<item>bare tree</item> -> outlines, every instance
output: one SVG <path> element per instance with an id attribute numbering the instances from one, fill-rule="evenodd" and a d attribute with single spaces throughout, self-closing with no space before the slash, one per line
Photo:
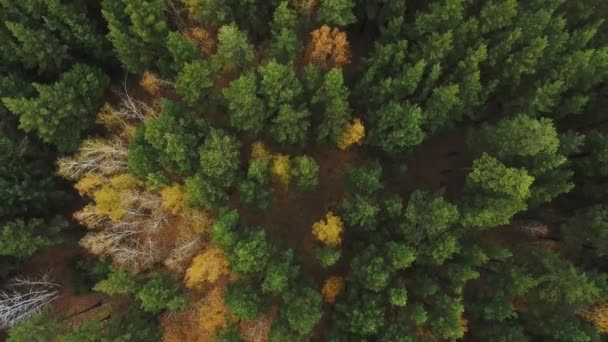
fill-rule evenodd
<path id="1" fill-rule="evenodd" d="M 526 235 L 533 238 L 542 238 L 546 237 L 550 235 L 551 231 L 550 227 L 545 224 L 541 222 L 530 220 L 520 220 L 513 223 L 514 227 L 521 232 Z"/>
<path id="2" fill-rule="evenodd" d="M 122 173 L 127 170 L 126 158 L 128 153 L 128 148 L 126 143 L 120 139 L 89 139 L 84 141 L 74 156 L 62 158 L 58 160 L 58 174 L 65 178 L 75 180 L 90 172 L 95 172 L 107 175 Z"/>
<path id="3" fill-rule="evenodd" d="M 57 298 L 59 291 L 59 285 L 52 282 L 49 278 L 49 273 L 42 275 L 39 279 L 17 278 L 10 281 L 6 289 L 0 292 L 0 328 L 4 329 L 12 326 L 23 319 L 40 312 L 45 306 Z"/>

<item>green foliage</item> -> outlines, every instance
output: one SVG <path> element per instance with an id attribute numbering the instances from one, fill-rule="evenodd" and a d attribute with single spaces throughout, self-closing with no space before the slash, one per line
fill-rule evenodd
<path id="1" fill-rule="evenodd" d="M 285 317 L 279 316 L 273 320 L 271 328 L 269 335 L 269 342 L 281 342 L 286 340 L 294 341 L 300 338 L 299 333 L 295 332 L 291 329 L 287 320 Z"/>
<path id="2" fill-rule="evenodd" d="M 353 169 L 346 175 L 345 181 L 345 185 L 348 190 L 354 193 L 371 195 L 383 188 L 381 180 L 382 176 L 382 167 L 379 162 L 375 161 Z"/>
<path id="3" fill-rule="evenodd" d="M 288 2 L 282 1 L 276 8 L 273 14 L 273 18 L 271 26 L 271 56 L 281 63 L 289 63 L 294 61 L 300 47 L 298 46 L 297 25 L 297 17 L 295 12 L 289 7 Z"/>
<path id="4" fill-rule="evenodd" d="M 225 297 L 225 302 L 227 307 L 233 315 L 234 315 L 239 319 L 248 320 L 252 320 L 256 318 L 258 314 L 262 300 L 257 290 L 250 285 L 239 283 L 229 285 Z"/>
<path id="5" fill-rule="evenodd" d="M 222 207 L 228 200 L 228 196 L 222 187 L 215 184 L 206 178 L 200 175 L 196 175 L 185 179 L 185 189 L 187 194 L 189 206 L 197 208 L 206 208 L 210 209 Z"/>
<path id="6" fill-rule="evenodd" d="M 459 217 L 458 208 L 444 199 L 440 194 L 432 194 L 425 191 L 417 190 L 411 194 L 405 214 L 406 222 L 404 226 L 404 234 L 406 238 L 415 244 L 417 244 L 424 240 L 435 240 L 437 236 L 446 231 L 449 227 L 457 222 Z"/>
<path id="7" fill-rule="evenodd" d="M 375 230 L 376 228 L 378 218 L 377 217 L 380 209 L 374 199 L 357 195 L 347 197 L 342 204 L 342 217 L 349 227 L 351 227 L 363 232 L 370 232 Z"/>
<path id="8" fill-rule="evenodd" d="M 200 162 L 200 174 L 213 183 L 223 187 L 228 187 L 232 185 L 236 179 L 238 170 L 240 166 L 240 162 L 239 158 L 240 154 L 240 142 L 234 137 L 219 129 L 212 129 L 199 150 Z"/>
<path id="9" fill-rule="evenodd" d="M 323 247 L 318 247 L 314 250 L 314 254 L 316 258 L 320 263 L 322 267 L 327 268 L 332 266 L 336 264 L 341 256 L 341 250 L 330 246 L 321 246 Z"/>
<path id="10" fill-rule="evenodd" d="M 345 26 L 353 23 L 357 20 L 352 11 L 355 5 L 352 0 L 320 0 L 317 16 L 318 14 L 318 20 L 322 23 L 338 26 Z"/>
<path id="11" fill-rule="evenodd" d="M 76 148 L 79 142 L 81 132 L 92 126 L 98 104 L 109 82 L 109 78 L 96 68 L 81 64 L 76 64 L 69 71 L 65 72 L 57 82 L 49 85 L 34 83 L 33 85 L 37 92 L 37 96 L 32 98 L 16 97 L 4 97 L 3 101 L 6 107 L 20 119 L 20 127 L 27 132 L 34 132 L 45 142 L 53 144 L 61 151 L 70 151 Z"/>
<path id="12" fill-rule="evenodd" d="M 239 324 L 234 323 L 229 325 L 224 329 L 216 332 L 216 337 L 218 342 L 241 342 L 242 340 L 240 334 Z"/>
<path id="13" fill-rule="evenodd" d="M 407 303 L 407 289 L 404 287 L 400 287 L 396 288 L 393 288 L 389 289 L 389 301 L 392 305 L 401 307 L 405 307 Z"/>
<path id="14" fill-rule="evenodd" d="M 494 126 L 484 126 L 479 133 L 479 140 L 474 143 L 473 147 L 484 151 L 500 160 L 507 162 L 518 157 L 535 156 L 539 154 L 553 154 L 557 152 L 559 147 L 559 141 L 558 136 L 553 124 L 552 120 L 544 118 L 536 119 L 530 117 L 526 115 L 521 114 L 514 117 L 502 120 Z"/>
<path id="15" fill-rule="evenodd" d="M 68 227 L 68 223 L 61 217 L 55 217 L 47 221 L 40 218 L 34 218 L 27 220 L 21 218 L 0 223 L 0 256 L 13 256 L 19 258 L 26 258 L 30 257 L 36 252 L 57 244 L 62 241 L 59 233 Z"/>
<path id="16" fill-rule="evenodd" d="M 464 334 L 464 328 L 461 322 L 461 318 L 464 311 L 464 307 L 462 298 L 456 297 L 451 297 L 442 293 L 431 298 L 432 311 L 429 312 L 427 323 L 432 331 L 445 339 L 461 338 Z"/>
<path id="17" fill-rule="evenodd" d="M 278 110 L 281 105 L 288 104 L 293 105 L 301 100 L 302 92 L 302 86 L 300 82 L 297 78 L 293 69 L 293 66 L 281 64 L 271 59 L 269 62 L 259 67 L 258 71 L 261 77 L 260 88 L 260 92 L 265 98 L 269 109 L 274 111 Z"/>
<path id="18" fill-rule="evenodd" d="M 264 280 L 262 283 L 262 292 L 266 293 L 281 294 L 288 290 L 289 283 L 298 276 L 301 267 L 295 262 L 293 250 L 289 249 L 281 255 L 280 260 L 271 260 L 265 272 Z"/>
<path id="19" fill-rule="evenodd" d="M 212 244 L 225 250 L 232 250 L 236 244 L 238 237 L 235 231 L 239 223 L 239 213 L 235 210 L 222 213 L 214 223 L 211 229 L 211 238 Z"/>
<path id="20" fill-rule="evenodd" d="M 141 288 L 137 291 L 136 296 L 140 303 L 141 308 L 145 311 L 155 314 L 159 313 L 164 310 L 185 310 L 189 304 L 189 298 L 185 295 L 182 292 L 175 280 L 165 273 L 157 273 L 145 282 Z"/>
<path id="21" fill-rule="evenodd" d="M 49 31 L 42 29 L 31 29 L 19 23 L 11 22 L 5 22 L 6 27 L 20 46 L 16 51 L 19 53 L 19 59 L 27 69 L 38 69 L 38 73 L 47 73 L 61 69 L 69 58 L 67 45 L 63 45 L 59 39 Z"/>
<path id="22" fill-rule="evenodd" d="M 250 65 L 254 57 L 254 47 L 248 41 L 246 34 L 240 30 L 235 24 L 221 26 L 218 33 L 218 44 L 217 53 L 215 56 L 217 62 L 223 69 L 230 70 L 236 68 L 244 68 Z"/>
<path id="23" fill-rule="evenodd" d="M 297 188 L 301 191 L 312 191 L 317 189 L 319 184 L 319 167 L 316 161 L 312 157 L 306 156 L 300 156 L 293 159 L 291 165 L 292 166 L 291 173 L 294 182 Z"/>
<path id="24" fill-rule="evenodd" d="M 246 274 L 260 272 L 265 269 L 271 255 L 272 247 L 268 241 L 264 230 L 258 230 L 258 231 L 250 233 L 247 237 L 240 240 L 236 243 L 231 255 L 230 258 L 231 270 L 239 274 Z"/>
<path id="25" fill-rule="evenodd" d="M 590 248 L 592 253 L 599 258 L 605 257 L 608 251 L 605 247 L 608 242 L 608 210 L 602 205 L 595 205 L 578 211 L 559 228 L 563 234 L 565 245 L 577 255 L 581 255 L 585 248 Z"/>
<path id="26" fill-rule="evenodd" d="M 76 327 L 74 330 L 67 334 L 60 336 L 58 340 L 60 342 L 94 342 L 98 340 L 100 335 L 103 328 L 102 323 L 98 320 L 94 319 L 83 323 Z"/>
<path id="27" fill-rule="evenodd" d="M 60 322 L 56 318 L 52 317 L 46 311 L 32 316 L 30 318 L 22 320 L 9 330 L 8 335 L 7 342 L 26 342 L 30 341 L 37 342 L 47 342 L 60 335 L 63 328 Z"/>
<path id="28" fill-rule="evenodd" d="M 473 170 L 466 179 L 465 188 L 466 197 L 463 209 L 462 224 L 468 227 L 474 227 L 478 229 L 488 228 L 503 224 L 507 224 L 513 215 L 527 208 L 525 201 L 530 197 L 530 186 L 534 179 L 525 170 L 506 167 L 497 160 L 484 153 L 480 158 L 473 162 Z"/>
<path id="29" fill-rule="evenodd" d="M 196 45 L 179 32 L 170 32 L 167 36 L 167 40 L 166 44 L 168 52 L 171 54 L 172 60 L 172 68 L 175 73 L 178 73 L 183 70 L 184 66 L 191 63 L 200 62 L 202 57 L 200 51 Z M 204 76 L 206 74 L 198 72 Z"/>
<path id="30" fill-rule="evenodd" d="M 258 95 L 258 81 L 255 73 L 244 73 L 237 79 L 231 82 L 228 87 L 222 91 L 228 106 L 230 122 L 234 128 L 254 134 L 258 133 L 264 128 L 265 122 L 269 118 L 269 113 L 264 102 Z"/>
<path id="31" fill-rule="evenodd" d="M 539 257 L 540 263 L 535 265 L 527 264 L 532 273 L 536 273 L 539 281 L 538 285 L 534 289 L 534 295 L 545 304 L 562 305 L 567 305 L 580 308 L 586 307 L 598 300 L 601 293 L 601 289 L 596 282 L 592 279 L 583 271 L 579 269 L 571 263 L 554 253 L 548 252 L 538 252 L 532 256 Z"/>
<path id="32" fill-rule="evenodd" d="M 209 62 L 202 60 L 197 60 L 185 64 L 179 73 L 176 82 L 176 87 L 177 91 L 190 106 L 195 108 L 199 108 L 203 110 L 208 110 L 213 107 L 216 95 L 213 88 L 214 86 L 213 71 Z"/>
<path id="33" fill-rule="evenodd" d="M 321 294 L 313 289 L 308 287 L 304 287 L 296 291 L 285 294 L 283 307 L 285 316 L 287 318 L 290 327 L 301 335 L 305 335 L 310 333 L 321 318 L 322 314 L 321 308 L 322 300 Z"/>
<path id="34" fill-rule="evenodd" d="M 396 250 L 400 248 L 398 247 L 391 252 L 392 260 L 387 260 L 384 255 L 383 250 L 374 245 L 370 245 L 359 249 L 350 262 L 352 274 L 361 284 L 364 288 L 378 292 L 387 287 L 393 274 L 393 267 L 392 262 L 396 263 L 397 268 L 401 268 L 409 262 L 413 261 L 412 256 L 409 249 Z"/>
<path id="35" fill-rule="evenodd" d="M 61 2 L 54 0 L 32 1 L 18 3 L 6 1 L 0 5 L 0 33 L 3 43 L 3 50 L 0 54 L 0 65 L 8 68 L 34 71 L 40 75 L 51 76 L 57 75 L 64 71 L 66 66 L 83 57 L 100 63 L 107 62 L 108 57 L 107 50 L 108 45 L 102 34 L 97 18 L 93 14 L 89 5 L 75 1 Z"/>
<path id="36" fill-rule="evenodd" d="M 249 166 L 246 179 L 240 183 L 239 188 L 241 201 L 249 206 L 254 207 L 260 210 L 265 211 L 271 208 L 272 204 L 272 194 L 273 194 L 269 179 L 269 169 L 270 159 L 262 159 L 258 160 L 252 160 Z"/>
<path id="37" fill-rule="evenodd" d="M 117 295 L 134 294 L 138 289 L 138 285 L 133 275 L 126 271 L 111 267 L 107 278 L 97 283 L 93 288 L 93 290 L 105 293 L 111 295 Z"/>
<path id="38" fill-rule="evenodd" d="M 385 314 L 382 305 L 382 301 L 379 295 L 363 291 L 356 288 L 347 288 L 345 295 L 341 296 L 335 306 L 337 314 L 336 323 L 342 330 L 361 336 L 368 336 L 378 333 L 385 323 Z"/>
<path id="39" fill-rule="evenodd" d="M 396 155 L 400 152 L 406 151 L 412 147 L 418 145 L 424 139 L 425 135 L 420 126 L 422 122 L 423 114 L 421 110 L 418 106 L 408 104 L 404 105 L 394 102 L 390 102 L 376 114 L 379 118 L 377 123 L 370 132 L 370 141 L 384 151 L 390 154 Z"/>
<path id="40" fill-rule="evenodd" d="M 289 105 L 281 105 L 276 115 L 272 120 L 270 130 L 272 137 L 276 142 L 282 145 L 287 145 L 300 146 L 304 145 L 307 141 L 308 132 L 311 125 L 310 121 L 311 113 L 306 109 L 298 110 Z"/>
<path id="41" fill-rule="evenodd" d="M 322 109 L 321 122 L 318 128 L 318 142 L 335 143 L 341 138 L 343 132 L 351 118 L 351 109 L 348 102 L 349 91 L 344 82 L 342 71 L 334 68 L 325 74 L 321 85 L 312 99 L 312 104 L 318 104 Z"/>
<path id="42" fill-rule="evenodd" d="M 416 251 L 412 248 L 408 246 L 403 244 L 399 244 L 395 242 L 389 242 L 387 246 L 387 256 L 391 266 L 395 270 L 400 270 L 408 268 L 412 264 L 416 258 Z"/>
<path id="43" fill-rule="evenodd" d="M 157 321 L 157 317 L 136 308 L 132 308 L 132 309 L 121 315 L 111 320 L 107 328 L 107 338 L 112 341 L 117 342 L 130 342 L 134 341 L 139 342 L 160 342 L 162 339 L 162 331 L 160 323 Z"/>
<path id="44" fill-rule="evenodd" d="M 167 20 L 165 16 L 165 3 L 161 0 L 102 0 L 102 14 L 108 25 L 109 31 L 107 37 L 112 43 L 116 54 L 125 69 L 132 73 L 140 73 L 154 65 L 166 69 L 164 57 L 166 57 L 165 43 L 169 32 Z"/>

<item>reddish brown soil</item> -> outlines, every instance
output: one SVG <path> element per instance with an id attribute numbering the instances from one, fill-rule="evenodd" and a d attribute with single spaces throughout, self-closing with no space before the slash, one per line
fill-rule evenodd
<path id="1" fill-rule="evenodd" d="M 25 277 L 36 278 L 48 272 L 51 280 L 60 286 L 59 295 L 57 299 L 50 304 L 50 310 L 67 319 L 68 324 L 79 324 L 88 320 L 94 317 L 102 319 L 107 318 L 97 316 L 101 313 L 100 309 L 112 302 L 109 296 L 95 292 L 84 294 L 78 294 L 73 286 L 72 275 L 72 271 L 70 268 L 70 262 L 76 258 L 81 259 L 87 259 L 86 252 L 76 244 L 71 244 L 67 243 L 55 247 L 34 256 L 22 269 L 21 276 Z"/>
<path id="2" fill-rule="evenodd" d="M 467 148 L 467 139 L 471 127 L 463 127 L 431 138 L 415 148 L 412 154 L 406 159 L 407 173 L 403 179 L 397 178 L 390 178 L 387 186 L 387 190 L 399 192 L 407 200 L 406 194 L 417 189 L 424 189 L 434 191 L 445 189 L 447 196 L 453 200 L 457 198 L 472 164 L 473 157 Z"/>
<path id="3" fill-rule="evenodd" d="M 314 257 L 313 252 L 314 248 L 318 243 L 312 234 L 312 226 L 314 222 L 324 219 L 327 212 L 332 211 L 336 212 L 343 195 L 343 178 L 346 172 L 357 164 L 359 157 L 357 148 L 346 151 L 342 151 L 335 148 L 314 148 L 305 153 L 314 158 L 320 166 L 319 183 L 319 190 L 314 192 L 306 193 L 297 192 L 293 187 L 286 191 L 275 187 L 275 192 L 273 206 L 271 210 L 265 213 L 243 206 L 238 201 L 238 194 L 235 194 L 231 200 L 231 206 L 237 208 L 248 224 L 253 225 L 259 225 L 265 227 L 272 237 L 278 239 L 284 247 L 292 248 L 301 259 L 304 267 L 303 272 L 312 276 L 317 283 L 321 284 L 324 278 L 324 271 Z"/>

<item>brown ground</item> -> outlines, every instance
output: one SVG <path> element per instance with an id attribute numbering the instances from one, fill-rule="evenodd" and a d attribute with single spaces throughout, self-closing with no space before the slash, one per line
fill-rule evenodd
<path id="1" fill-rule="evenodd" d="M 36 255 L 22 268 L 21 276 L 25 277 L 36 278 L 47 272 L 49 273 L 51 280 L 60 286 L 59 295 L 57 299 L 51 303 L 50 308 L 52 312 L 56 313 L 65 318 L 70 325 L 77 325 L 93 318 L 106 319 L 109 315 L 108 307 L 114 305 L 116 301 L 111 299 L 111 297 L 101 293 L 93 292 L 85 294 L 78 294 L 73 286 L 72 273 L 70 266 L 71 261 L 76 258 L 83 259 L 87 258 L 86 252 L 81 247 L 76 244 L 67 243 L 52 248 Z"/>

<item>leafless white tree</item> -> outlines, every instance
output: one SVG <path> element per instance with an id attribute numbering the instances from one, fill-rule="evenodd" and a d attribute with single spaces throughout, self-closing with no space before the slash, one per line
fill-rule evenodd
<path id="1" fill-rule="evenodd" d="M 49 303 L 56 299 L 59 293 L 59 285 L 50 280 L 48 272 L 38 279 L 16 278 L 9 282 L 8 287 L 4 290 L 0 291 L 0 328 L 4 329 L 12 326 L 23 319 L 39 312 Z"/>
<path id="2" fill-rule="evenodd" d="M 58 174 L 62 177 L 73 180 L 77 180 L 87 173 L 91 172 L 95 172 L 107 175 L 116 174 L 126 172 L 127 168 L 126 159 L 128 152 L 128 147 L 126 143 L 120 139 L 88 139 L 83 142 L 74 156 L 62 158 L 58 160 Z"/>

